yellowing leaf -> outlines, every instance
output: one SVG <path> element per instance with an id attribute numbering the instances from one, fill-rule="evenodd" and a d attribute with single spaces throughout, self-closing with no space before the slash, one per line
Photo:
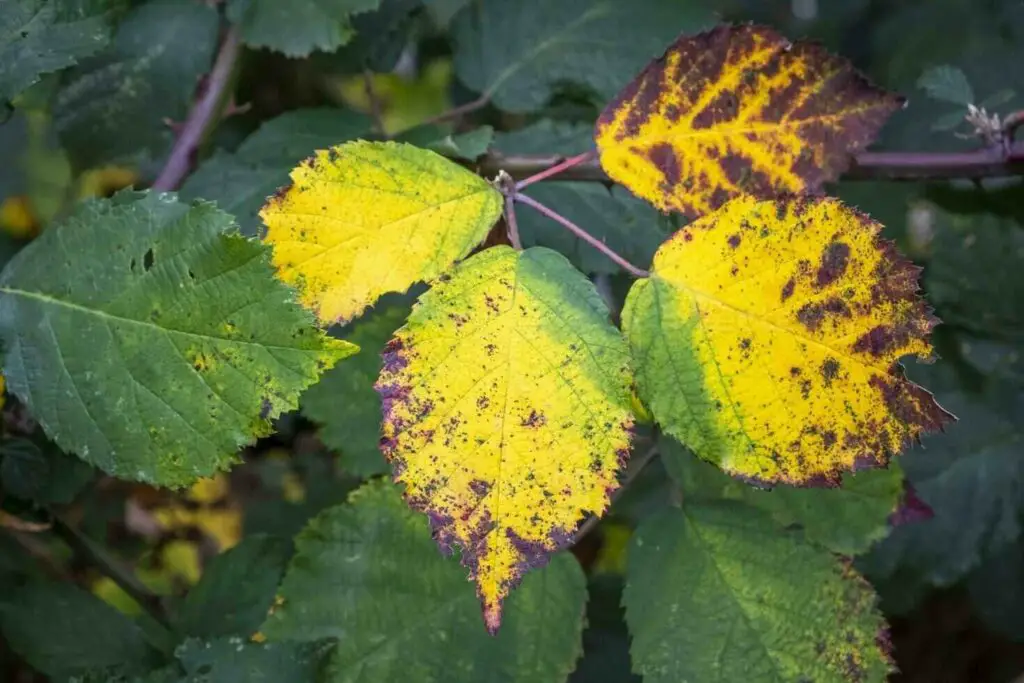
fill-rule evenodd
<path id="1" fill-rule="evenodd" d="M 611 177 L 663 210 L 674 209 L 694 217 L 719 207 L 729 199 L 744 193 L 766 198 L 780 194 L 815 191 L 848 167 L 850 155 L 870 143 L 890 114 L 902 105 L 902 99 L 873 86 L 844 59 L 832 56 L 816 43 L 791 43 L 770 28 L 749 25 L 723 26 L 692 37 L 683 36 L 651 64 L 610 103 L 597 121 L 596 138 L 602 166 Z"/>
<path id="2" fill-rule="evenodd" d="M 404 292 L 417 281 L 434 279 L 482 241 L 502 211 L 502 197 L 498 191 L 481 178 L 437 154 L 405 144 L 356 141 L 321 151 L 292 171 L 293 184 L 268 201 L 260 214 L 267 227 L 266 240 L 274 246 L 274 262 L 282 279 L 298 289 L 301 303 L 327 323 L 351 321 L 386 292 Z"/>
<path id="3" fill-rule="evenodd" d="M 897 359 L 905 355 L 930 356 L 929 332 L 937 321 L 917 292 L 917 269 L 878 236 L 882 226 L 864 215 L 830 198 L 792 198 L 768 202 L 742 197 L 680 231 L 660 248 L 654 259 L 652 276 L 633 284 L 621 318 L 636 363 L 639 393 L 663 428 L 703 458 L 740 477 L 759 483 L 837 483 L 841 471 L 882 464 L 925 431 L 939 429 L 951 418 L 926 391 L 906 379 Z"/>
<path id="4" fill-rule="evenodd" d="M 476 584 L 489 631 L 499 628 L 502 601 L 527 570 L 545 564 L 550 554 L 567 545 L 585 513 L 600 514 L 607 507 L 609 492 L 618 487 L 616 474 L 628 453 L 632 423 L 627 346 L 609 321 L 609 312 L 591 283 L 558 253 L 539 247 L 520 252 L 501 245 L 476 254 L 424 294 L 386 349 L 377 388 L 383 399 L 382 447 L 411 506 L 428 514 L 439 547 L 450 553 L 457 544 Z"/>

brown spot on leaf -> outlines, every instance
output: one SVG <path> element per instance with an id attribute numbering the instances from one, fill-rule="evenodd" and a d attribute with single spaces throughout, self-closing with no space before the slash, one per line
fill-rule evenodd
<path id="1" fill-rule="evenodd" d="M 546 424 L 546 418 L 543 413 L 539 413 L 535 410 L 531 410 L 530 415 L 522 420 L 521 425 L 523 426 L 536 428 Z"/>
<path id="2" fill-rule="evenodd" d="M 845 242 L 833 241 L 823 251 L 821 260 L 817 274 L 816 283 L 818 288 L 822 288 L 834 282 L 844 275 L 849 263 L 850 247 Z"/>
<path id="3" fill-rule="evenodd" d="M 739 246 L 741 242 L 741 238 L 739 234 L 733 234 L 727 239 L 730 248 L 735 249 Z"/>
<path id="4" fill-rule="evenodd" d="M 831 297 L 823 302 L 810 302 L 801 307 L 797 313 L 797 320 L 809 330 L 814 331 L 820 329 L 827 316 L 850 317 L 851 312 L 847 304 L 841 299 L 837 297 Z"/>
<path id="5" fill-rule="evenodd" d="M 650 148 L 647 153 L 650 160 L 663 174 L 665 185 L 672 187 L 679 183 L 682 173 L 680 165 L 674 149 L 669 143 L 658 143 Z"/>
<path id="6" fill-rule="evenodd" d="M 831 387 L 832 381 L 837 378 L 839 372 L 841 367 L 839 361 L 830 357 L 823 362 L 821 366 L 821 374 L 824 380 L 824 385 L 827 387 Z"/>
<path id="7" fill-rule="evenodd" d="M 791 277 L 783 287 L 781 291 L 781 301 L 784 302 L 790 298 L 793 294 L 795 289 L 795 280 Z"/>

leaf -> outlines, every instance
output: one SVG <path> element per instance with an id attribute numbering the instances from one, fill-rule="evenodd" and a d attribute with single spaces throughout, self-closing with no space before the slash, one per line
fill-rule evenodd
<path id="1" fill-rule="evenodd" d="M 709 501 L 736 500 L 768 512 L 781 527 L 801 529 L 808 540 L 839 554 L 853 556 L 863 552 L 887 535 L 891 516 L 898 507 L 903 489 L 902 471 L 893 463 L 885 469 L 873 470 L 844 475 L 839 489 L 803 488 L 781 485 L 769 490 L 752 488 L 727 476 L 716 467 L 699 459 L 673 439 L 662 437 L 659 441 L 659 451 L 668 471 L 682 491 L 684 499 L 703 502 Z"/>
<path id="2" fill-rule="evenodd" d="M 750 25 L 725 25 L 695 36 L 682 36 L 662 57 L 650 63 L 606 108 L 597 121 L 596 138 L 601 164 L 610 177 L 663 210 L 675 209 L 693 218 L 713 210 L 735 196 L 746 195 L 767 198 L 786 193 L 814 193 L 848 167 L 851 154 L 868 146 L 891 113 L 902 105 L 902 99 L 873 86 L 844 59 L 830 55 L 816 43 L 791 43 L 770 28 Z"/>
<path id="3" fill-rule="evenodd" d="M 948 65 L 940 65 L 926 70 L 917 81 L 917 86 L 925 91 L 930 98 L 964 106 L 975 103 L 973 90 L 965 74 L 958 68 Z"/>
<path id="4" fill-rule="evenodd" d="M 260 214 L 267 227 L 266 241 L 274 246 L 274 263 L 282 280 L 297 287 L 300 302 L 326 323 L 351 321 L 386 292 L 403 292 L 416 282 L 433 280 L 466 255 L 484 239 L 502 211 L 503 201 L 499 192 L 484 180 L 434 153 L 404 144 L 357 141 L 321 151 L 291 172 L 292 185 L 268 201 Z"/>
<path id="5" fill-rule="evenodd" d="M 379 449 L 381 414 L 381 400 L 373 386 L 381 370 L 381 354 L 387 342 L 408 316 L 409 306 L 403 305 L 377 310 L 356 321 L 348 328 L 344 338 L 358 346 L 361 350 L 355 357 L 325 373 L 322 379 L 305 393 L 301 401 L 303 412 L 308 418 L 322 425 L 319 435 L 326 447 L 342 452 L 341 469 L 362 477 L 368 477 L 390 471 Z"/>
<path id="6" fill-rule="evenodd" d="M 0 446 L 0 488 L 12 496 L 28 500 L 33 498 L 43 488 L 50 473 L 50 463 L 43 455 L 39 447 L 28 439 L 18 438 L 4 441 Z M 0 388 L 2 388 L 2 378 L 0 378 Z"/>
<path id="7" fill-rule="evenodd" d="M 276 0 L 227 0 L 227 18 L 240 27 L 243 40 L 252 47 L 262 47 L 280 52 L 290 57 L 306 57 L 316 50 L 330 52 L 349 42 L 355 34 L 352 24 L 352 15 L 375 10 L 380 6 L 381 0 L 337 0 L 327 3 L 316 0 L 297 0 L 284 4 Z"/>
<path id="8" fill-rule="evenodd" d="M 580 154 L 593 149 L 593 129 L 590 125 L 547 119 L 542 119 L 533 124 L 511 132 L 500 132 L 495 135 L 494 148 L 502 154 L 511 155 L 519 154 L 528 155 L 562 155 L 567 157 Z"/>
<path id="9" fill-rule="evenodd" d="M 473 592 L 458 567 L 438 554 L 423 517 L 409 510 L 392 484 L 377 479 L 352 494 L 350 504 L 330 508 L 314 519 L 296 540 L 297 549 L 281 589 L 281 604 L 275 608 L 262 630 L 270 640 L 339 639 L 326 667 L 328 683 L 392 681 L 399 680 L 456 683 L 562 683 L 579 657 L 586 584 L 582 571 L 570 553 L 560 553 L 544 568 L 526 577 L 521 588 L 508 599 L 504 627 L 496 637 L 489 636 L 479 625 L 479 614 Z"/>
<path id="10" fill-rule="evenodd" d="M 619 186 L 608 188 L 598 183 L 554 181 L 537 184 L 529 188 L 528 195 L 546 205 L 557 207 L 560 214 L 578 224 L 633 264 L 644 267 L 648 264 L 659 246 L 670 233 L 669 227 L 655 209 Z M 528 208 L 516 212 L 523 246 L 538 245 L 554 249 L 567 256 L 574 266 L 587 273 L 610 274 L 621 272 L 621 268 L 605 255 L 542 215 Z"/>
<path id="11" fill-rule="evenodd" d="M 356 35 L 346 46 L 333 55 L 326 56 L 325 62 L 336 68 L 358 72 L 368 69 L 372 71 L 384 73 L 394 70 L 405 50 L 416 36 L 415 31 L 420 24 L 420 15 L 417 11 L 422 7 L 422 0 L 381 0 L 379 9 L 359 14 L 352 18 L 352 28 Z"/>
<path id="12" fill-rule="evenodd" d="M 595 287 L 558 253 L 537 247 L 521 252 L 499 245 L 473 256 L 421 297 L 406 323 L 387 346 L 377 387 L 383 400 L 382 448 L 411 506 L 427 514 L 439 546 L 449 554 L 457 544 L 478 590 L 488 630 L 495 633 L 501 621 L 501 603 L 528 569 L 543 565 L 550 554 L 570 544 L 574 530 L 587 512 L 601 514 L 607 506 L 609 493 L 619 486 L 615 475 L 628 455 L 632 417 L 630 407 L 628 351 Z"/>
<path id="13" fill-rule="evenodd" d="M 592 91 L 600 102 L 610 99 L 628 79 L 682 30 L 698 30 L 712 23 L 712 14 L 696 3 L 685 3 L 674 0 L 634 0 L 624 3 L 613 0 L 519 0 L 513 3 L 475 0 L 456 15 L 452 22 L 451 32 L 455 43 L 455 64 L 457 76 L 465 85 L 489 98 L 499 108 L 512 112 L 536 111 L 548 101 L 557 88 L 568 82 L 582 84 Z"/>
<path id="14" fill-rule="evenodd" d="M 237 545 L 212 560 L 199 581 L 187 594 L 178 613 L 177 629 L 180 633 L 200 638 L 214 638 L 224 636 L 250 636 L 257 631 L 265 618 L 273 600 L 290 554 L 289 544 L 283 540 L 261 535 L 248 535 Z"/>
<path id="15" fill-rule="evenodd" d="M 177 648 L 175 654 L 182 664 L 187 674 L 180 683 L 294 683 L 315 683 L 319 659 L 324 648 L 314 644 L 284 643 L 250 643 L 238 638 L 224 638 L 205 642 L 198 639 L 189 639 Z"/>
<path id="16" fill-rule="evenodd" d="M 108 20 L 101 5 L 94 3 L 83 4 L 64 0 L 4 0 L 0 13 L 0 103 L 9 100 L 40 80 L 41 75 L 63 69 L 103 48 L 111 38 Z"/>
<path id="17" fill-rule="evenodd" d="M 234 234 L 231 217 L 207 203 L 181 204 L 168 194 L 120 192 L 114 199 L 85 202 L 61 224 L 51 227 L 13 259 L 0 277 L 0 334 L 6 350 L 3 372 L 11 392 L 23 401 L 56 444 L 118 477 L 179 487 L 230 465 L 238 448 L 271 431 L 269 420 L 295 407 L 299 393 L 325 370 L 356 350 L 348 343 L 329 339 L 313 327 L 308 315 L 291 301 L 292 292 L 273 277 L 268 249 Z"/>
<path id="18" fill-rule="evenodd" d="M 210 68 L 217 41 L 218 13 L 212 6 L 191 0 L 153 0 L 135 8 L 119 23 L 112 46 L 72 70 L 54 102 L 54 126 L 75 167 L 82 169 L 120 161 L 132 161 L 161 154 L 174 137 L 165 120 L 183 121 L 201 75 Z"/>
<path id="19" fill-rule="evenodd" d="M 892 666 L 884 649 L 886 627 L 875 605 L 875 595 L 863 579 L 829 553 L 807 544 L 796 535 L 782 533 L 765 513 L 737 503 L 717 503 L 667 510 L 641 524 L 630 547 L 624 603 L 632 638 L 633 669 L 648 683 L 667 681 L 756 681 L 884 682 Z"/>
<path id="20" fill-rule="evenodd" d="M 407 131 L 398 137 L 400 141 L 429 149 L 450 158 L 472 161 L 486 153 L 491 144 L 494 137 L 494 129 L 487 125 L 468 131 L 456 134 L 445 132 L 443 128 L 433 125 L 426 125 Z"/>
<path id="21" fill-rule="evenodd" d="M 258 213 L 266 199 L 287 182 L 289 170 L 316 150 L 368 134 L 372 127 L 371 118 L 358 113 L 341 109 L 319 108 L 288 112 L 265 123 L 242 143 L 234 154 L 219 151 L 203 163 L 185 182 L 179 194 L 185 199 L 203 198 L 215 201 L 221 209 L 235 215 L 244 235 L 257 235 L 259 223 Z"/>
<path id="22" fill-rule="evenodd" d="M 655 255 L 651 278 L 636 281 L 627 298 L 621 319 L 637 366 L 638 393 L 665 431 L 723 470 L 758 485 L 837 483 L 840 472 L 883 464 L 924 432 L 938 430 L 951 419 L 928 392 L 905 379 L 898 360 L 907 354 L 927 358 L 931 350 L 927 337 L 936 321 L 917 292 L 917 269 L 900 256 L 893 245 L 877 236 L 882 226 L 835 199 L 805 197 L 765 202 L 744 196 L 677 232 Z"/>
<path id="23" fill-rule="evenodd" d="M 8 591 L 0 600 L 0 628 L 8 645 L 29 664 L 41 672 L 57 679 L 92 669 L 109 668 L 128 673 L 144 671 L 157 655 L 147 644 L 142 632 L 131 620 L 94 596 L 69 583 L 57 582 L 33 582 L 14 591 Z"/>

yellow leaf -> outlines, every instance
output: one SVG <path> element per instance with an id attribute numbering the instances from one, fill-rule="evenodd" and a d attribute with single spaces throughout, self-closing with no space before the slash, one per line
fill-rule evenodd
<path id="1" fill-rule="evenodd" d="M 845 60 L 831 55 L 816 43 L 791 43 L 770 28 L 750 25 L 725 26 L 691 37 L 683 36 L 660 58 L 654 61 L 610 103 L 597 121 L 596 136 L 601 163 L 608 175 L 663 210 L 674 209 L 693 217 L 712 211 L 737 195 L 751 194 L 765 199 L 783 193 L 814 192 L 849 166 L 850 154 L 868 146 L 890 114 L 902 105 L 902 99 L 872 85 Z"/>
<path id="2" fill-rule="evenodd" d="M 592 284 L 558 253 L 540 247 L 518 252 L 503 245 L 478 253 L 440 281 L 420 299 L 406 323 L 386 347 L 377 388 L 383 403 L 382 447 L 411 506 L 428 514 L 438 544 L 447 552 L 460 545 L 463 563 L 476 581 L 488 630 L 495 632 L 500 622 L 502 601 L 530 568 L 542 566 L 553 552 L 567 545 L 583 516 L 605 510 L 619 470 L 628 453 L 632 423 L 628 350 L 619 332 L 610 324 L 608 311 Z"/>
<path id="3" fill-rule="evenodd" d="M 434 279 L 466 255 L 484 239 L 502 211 L 503 200 L 499 192 L 484 180 L 437 154 L 405 144 L 357 141 L 321 151 L 292 171 L 293 185 L 269 200 L 260 214 L 267 227 L 266 240 L 274 246 L 274 262 L 282 279 L 298 289 L 300 301 L 325 323 L 348 322 L 387 292 L 404 292 L 417 281 Z"/>
<path id="4" fill-rule="evenodd" d="M 655 255 L 652 276 L 633 284 L 621 318 L 637 367 L 638 391 L 662 427 L 701 456 L 729 472 L 756 483 L 838 483 L 841 471 L 883 464 L 924 431 L 940 429 L 952 417 L 937 405 L 930 393 L 907 380 L 898 361 L 903 355 L 930 356 L 929 332 L 937 321 L 916 291 L 919 269 L 902 258 L 891 243 L 879 238 L 880 224 L 831 198 L 790 198 L 769 202 L 740 197 L 675 234 Z"/>

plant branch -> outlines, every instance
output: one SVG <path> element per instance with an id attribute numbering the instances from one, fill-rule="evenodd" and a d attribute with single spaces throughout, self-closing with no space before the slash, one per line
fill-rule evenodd
<path id="1" fill-rule="evenodd" d="M 568 219 L 548 207 L 529 197 L 517 192 L 513 197 L 514 201 L 523 203 L 551 219 L 559 223 L 577 236 L 603 253 L 613 261 L 631 274 L 638 278 L 648 277 L 650 273 L 633 265 L 605 244 Z"/>
<path id="2" fill-rule="evenodd" d="M 364 90 L 367 97 L 370 114 L 377 132 L 386 138 L 390 137 L 387 133 L 383 122 L 382 105 L 373 80 L 374 76 L 373 72 L 366 68 L 363 72 L 363 78 Z"/>
<path id="3" fill-rule="evenodd" d="M 656 442 L 638 459 L 631 459 L 627 468 L 626 473 L 617 490 L 612 494 L 609 508 L 622 494 L 626 489 L 655 458 L 659 454 Z M 598 515 L 592 515 L 586 519 L 573 536 L 572 545 L 576 544 L 596 527 L 603 517 Z"/>
<path id="4" fill-rule="evenodd" d="M 158 623 L 165 628 L 169 628 L 168 620 L 159 597 L 151 592 L 103 548 L 66 521 L 56 511 L 50 510 L 54 533 L 66 543 L 75 553 L 94 566 L 111 579 L 127 594 L 139 604 Z"/>
<path id="5" fill-rule="evenodd" d="M 854 156 L 850 167 L 841 177 L 845 180 L 878 180 L 911 181 L 941 180 L 962 178 L 973 179 L 1015 176 L 1024 175 L 1024 140 L 1008 144 L 988 147 L 966 152 L 863 152 Z M 533 156 L 512 156 L 488 155 L 476 163 L 480 173 L 486 177 L 492 176 L 502 169 L 515 178 L 528 178 L 540 174 L 565 161 L 564 157 L 555 155 Z M 611 182 L 595 157 L 561 170 L 558 178 L 567 180 Z"/>
<path id="6" fill-rule="evenodd" d="M 452 108 L 439 114 L 422 121 L 419 125 L 426 125 L 438 123 L 474 112 L 486 106 L 490 101 L 490 96 L 486 94 L 472 101 Z"/>
<path id="7" fill-rule="evenodd" d="M 505 217 L 508 237 L 510 242 L 514 248 L 521 251 L 523 248 L 519 234 L 517 221 L 515 211 L 514 195 L 508 193 L 505 197 Z"/>
<path id="8" fill-rule="evenodd" d="M 596 151 L 592 150 L 582 154 L 566 158 L 561 162 L 553 165 L 545 170 L 528 177 L 521 181 L 515 184 L 515 190 L 520 191 L 532 184 L 561 173 L 572 167 L 588 161 L 596 159 Z"/>
<path id="9" fill-rule="evenodd" d="M 216 60 L 207 80 L 204 90 L 193 106 L 163 168 L 151 187 L 155 190 L 166 191 L 176 190 L 190 171 L 195 152 L 208 134 L 217 123 L 225 97 L 228 84 L 231 80 L 241 49 L 241 40 L 237 28 L 232 27 L 227 32 L 220 47 Z"/>

